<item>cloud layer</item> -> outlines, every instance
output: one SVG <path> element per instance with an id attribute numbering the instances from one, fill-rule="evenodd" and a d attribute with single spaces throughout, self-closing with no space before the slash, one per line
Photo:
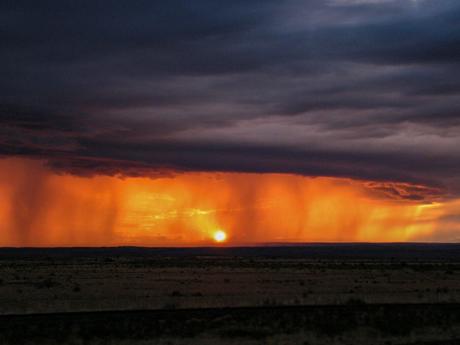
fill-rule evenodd
<path id="1" fill-rule="evenodd" d="M 376 189 L 411 199 L 458 196 L 460 192 L 460 102 L 460 4 L 455 0 L 348 0 L 277 1 L 263 0 L 219 2 L 209 0 L 191 1 L 138 1 L 129 4 L 116 1 L 85 1 L 74 2 L 17 0 L 0 4 L 0 74 L 0 155 L 44 158 L 55 169 L 81 175 L 97 174 L 143 176 L 179 171 L 282 172 L 316 176 L 346 177 L 376 181 Z"/>

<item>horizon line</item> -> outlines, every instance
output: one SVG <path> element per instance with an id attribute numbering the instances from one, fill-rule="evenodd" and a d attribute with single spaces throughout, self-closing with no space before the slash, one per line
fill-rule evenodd
<path id="1" fill-rule="evenodd" d="M 402 245 L 460 245 L 460 242 L 427 242 L 416 241 L 412 242 L 301 242 L 297 243 L 281 242 L 256 243 L 246 244 L 222 245 L 192 245 L 170 246 L 153 246 L 131 245 L 119 245 L 107 246 L 103 245 L 99 246 L 94 246 L 90 245 L 86 246 L 17 246 L 0 246 L 0 250 L 11 249 L 131 249 L 129 248 L 138 249 L 220 249 L 253 248 L 296 247 L 330 246 L 341 246 L 358 245 L 358 246 L 371 245 L 377 246 Z"/>

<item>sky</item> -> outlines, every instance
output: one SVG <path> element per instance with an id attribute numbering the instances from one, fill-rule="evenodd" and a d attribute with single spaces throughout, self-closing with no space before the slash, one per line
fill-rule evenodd
<path id="1" fill-rule="evenodd" d="M 321 241 L 428 241 L 457 242 L 460 238 L 460 2 L 456 0 L 324 0 L 144 1 L 133 2 L 82 0 L 77 2 L 17 0 L 0 2 L 0 217 L 0 245 L 191 245 L 212 244 L 213 234 L 220 229 L 228 234 L 228 244 Z"/>

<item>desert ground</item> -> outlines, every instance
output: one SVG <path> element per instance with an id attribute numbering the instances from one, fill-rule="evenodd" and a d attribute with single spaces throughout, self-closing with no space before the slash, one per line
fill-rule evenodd
<path id="1" fill-rule="evenodd" d="M 361 244 L 319 245 L 247 248 L 193 248 L 171 249 L 119 248 L 29 249 L 5 248 L 0 250 L 0 344 L 306 344 L 460 344 L 460 245 L 389 244 L 385 245 Z"/>

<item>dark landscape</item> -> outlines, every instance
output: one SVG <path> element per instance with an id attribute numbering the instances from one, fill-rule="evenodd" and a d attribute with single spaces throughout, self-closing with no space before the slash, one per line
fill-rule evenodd
<path id="1" fill-rule="evenodd" d="M 221 248 L 141 248 L 131 247 L 111 248 L 35 249 L 5 248 L 0 250 L 0 344 L 292 344 L 397 344 L 452 345 L 460 342 L 460 244 L 316 244 L 312 245 Z"/>

